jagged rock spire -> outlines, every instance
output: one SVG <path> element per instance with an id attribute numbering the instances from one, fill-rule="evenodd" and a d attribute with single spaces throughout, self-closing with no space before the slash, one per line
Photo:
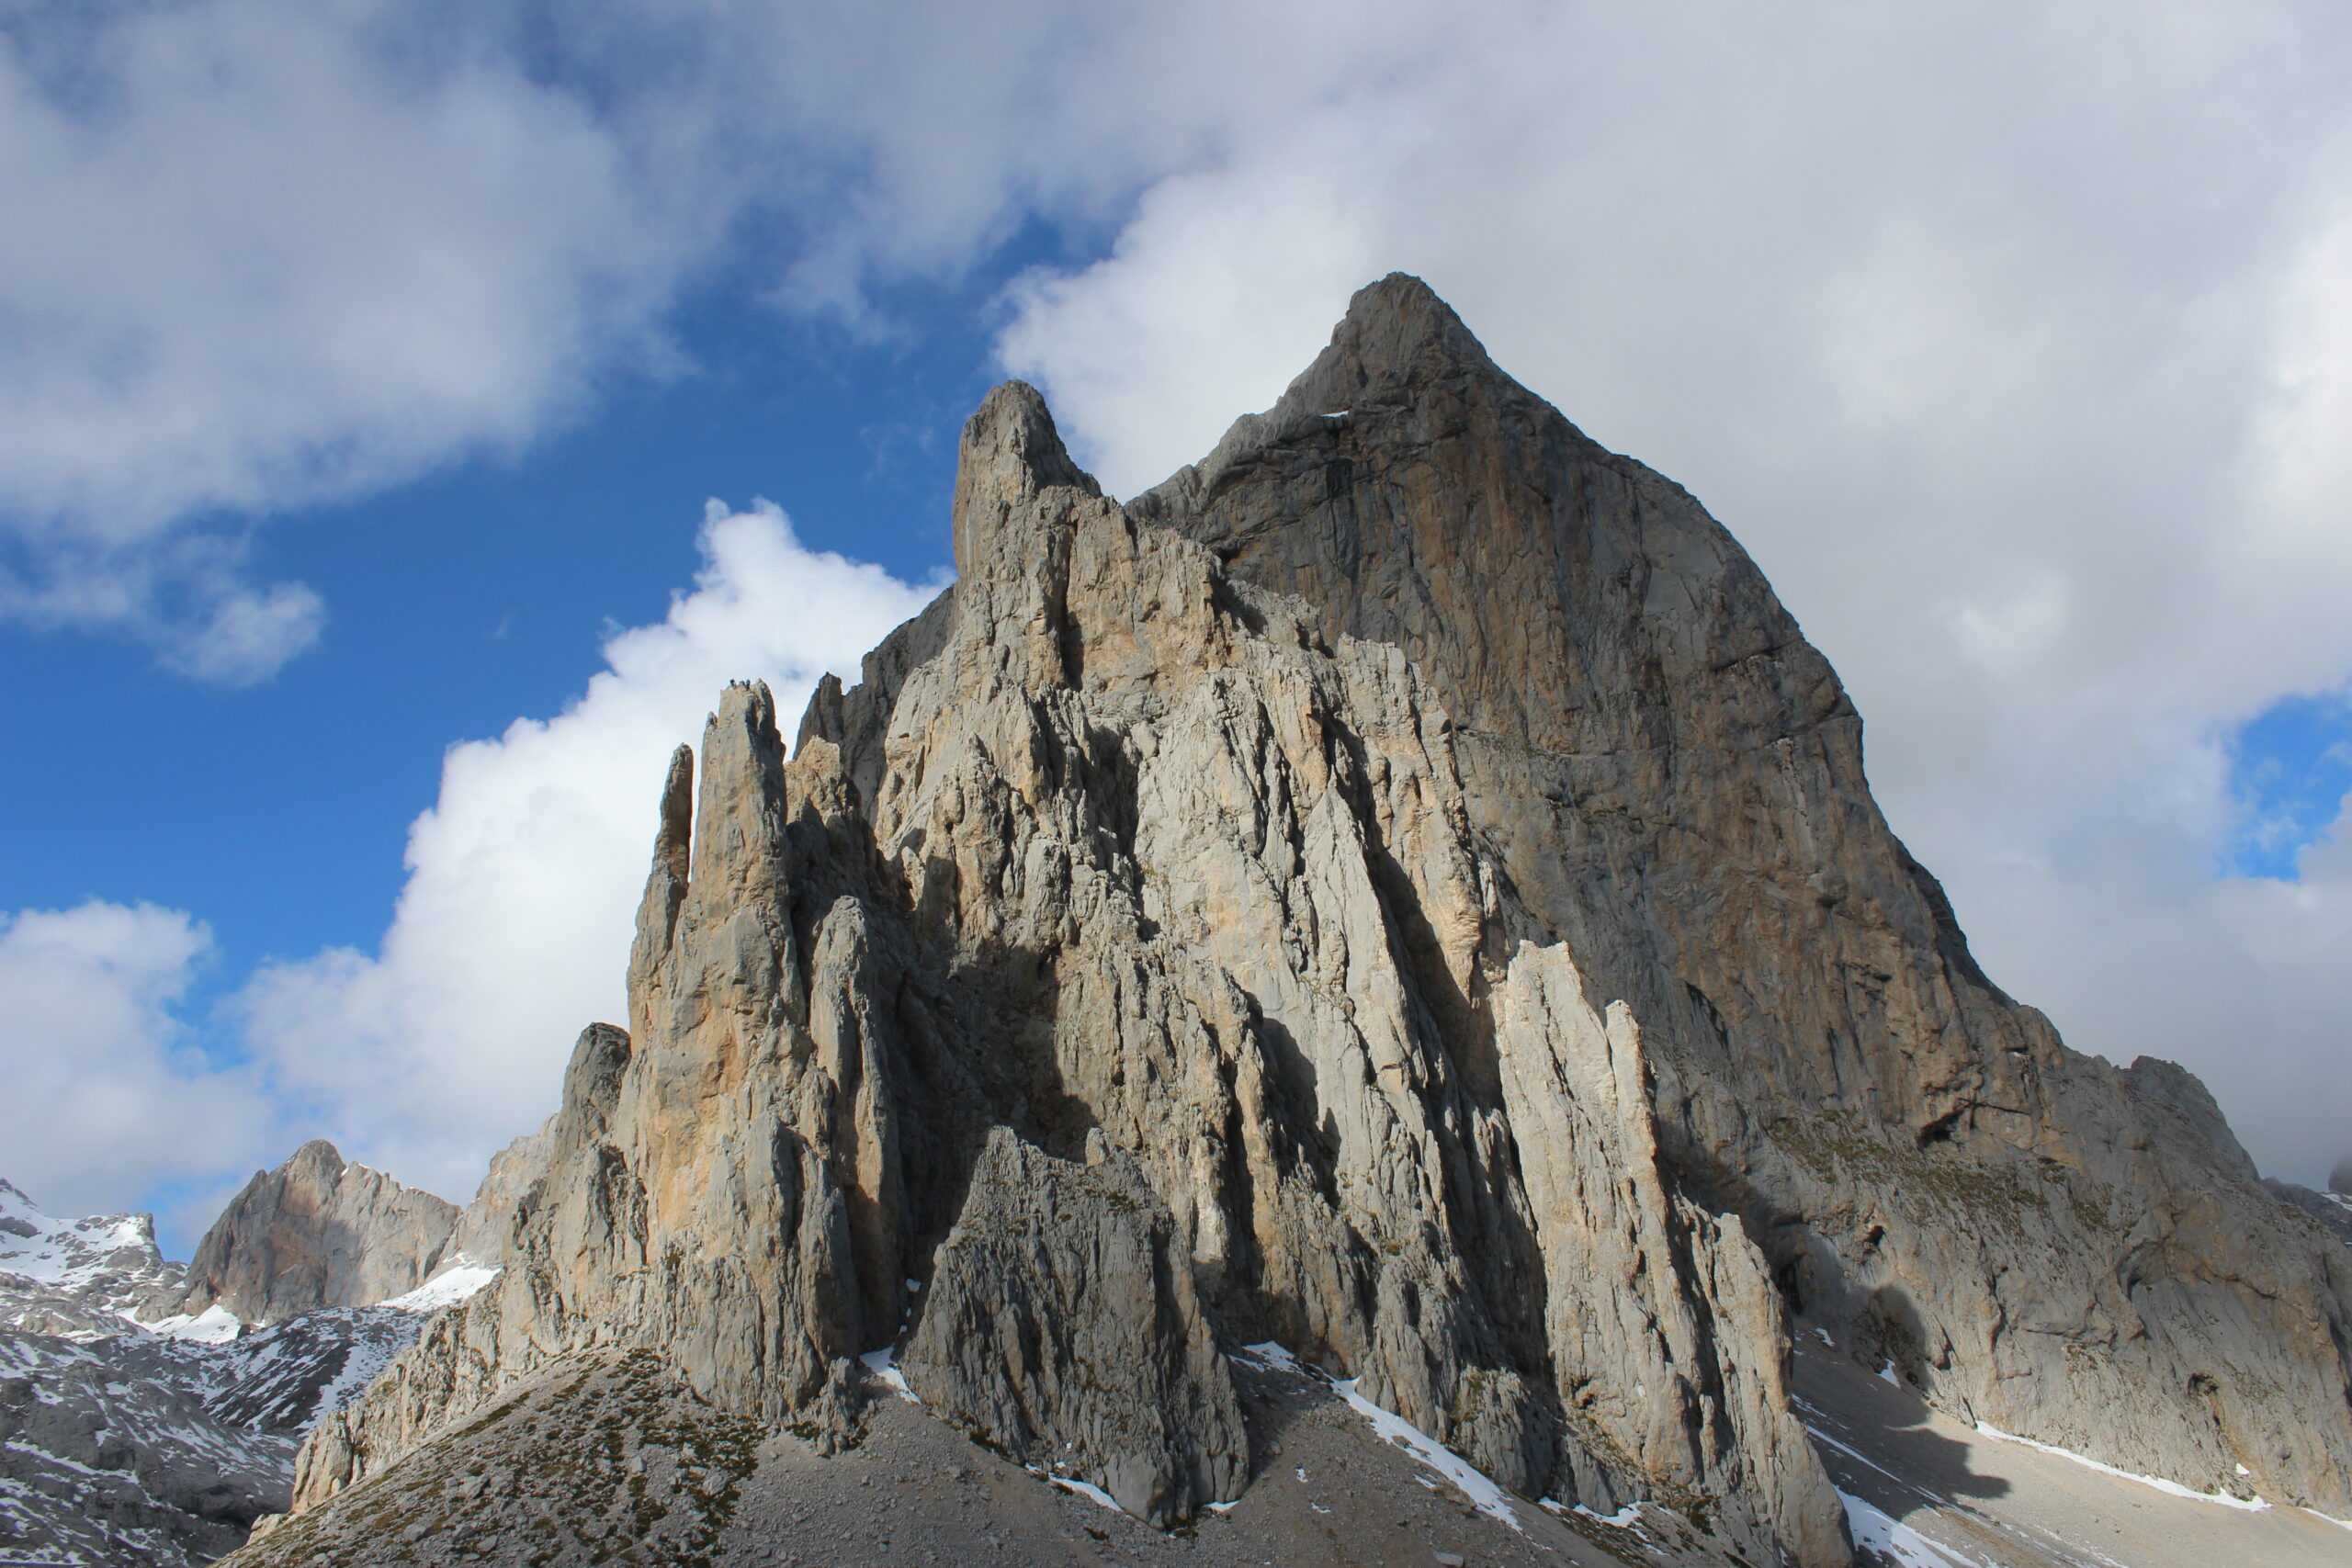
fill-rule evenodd
<path id="1" fill-rule="evenodd" d="M 1521 1490 L 1610 1509 L 1638 1497 L 1680 1507 L 1744 1560 L 1835 1568 L 1849 1557 L 1842 1511 L 1789 1400 L 1792 1325 L 1819 1329 L 1962 1415 L 2188 1483 L 2352 1507 L 2341 1249 L 2247 1181 L 2183 1086 L 2076 1055 L 1975 972 L 1941 897 L 1870 803 L 1853 706 L 1741 549 L 1686 491 L 1597 446 L 1502 372 L 1425 287 L 1399 276 L 1361 293 L 1325 354 L 1273 411 L 1238 423 L 1209 460 L 1122 508 L 1076 469 L 1034 388 L 999 387 L 967 425 L 956 502 L 956 586 L 868 658 L 858 687 L 820 692 L 787 762 L 764 688 L 730 687 L 705 736 L 690 840 L 673 768 L 632 978 L 632 1039 L 586 1039 L 551 1171 L 503 1286 L 451 1320 L 305 1465 L 313 1501 L 554 1359 L 619 1344 L 655 1348 L 704 1398 L 840 1442 L 855 1428 L 854 1356 L 893 1342 L 972 1431 L 1033 1462 L 1072 1454 L 1139 1511 L 1171 1518 L 1247 1475 L 1246 1452 L 1193 1430 L 1240 1430 L 1205 1345 L 1279 1339 Z M 1039 1360 L 1012 1310 L 982 1334 L 950 1321 L 1016 1294 L 1060 1349 Z M 1085 1315 L 1103 1299 L 1183 1331 L 1139 1337 Z"/>

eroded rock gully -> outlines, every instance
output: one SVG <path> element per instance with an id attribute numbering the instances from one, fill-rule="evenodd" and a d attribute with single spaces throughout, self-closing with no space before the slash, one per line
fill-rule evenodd
<path id="1" fill-rule="evenodd" d="M 2080 1057 L 1976 970 L 1942 897 L 1871 805 L 1852 705 L 1736 542 L 1677 486 L 1597 446 L 1495 367 L 1453 314 L 1415 280 L 1395 276 L 1361 293 L 1326 353 L 1271 412 L 1241 421 L 1207 461 L 1123 508 L 1070 463 L 1035 390 L 999 387 L 967 424 L 955 508 L 956 585 L 870 656 L 857 686 L 820 685 L 788 753 L 764 687 L 736 685 L 671 773 L 629 971 L 629 1025 L 583 1033 L 498 1284 L 457 1311 L 303 1452 L 297 1506 L 320 1504 L 558 1359 L 648 1346 L 718 1406 L 839 1444 L 857 1428 L 860 1354 L 900 1343 L 916 1388 L 996 1445 L 1067 1450 L 1133 1510 L 1171 1518 L 1246 1485 L 1250 1461 L 1217 1347 L 1272 1338 L 1333 1370 L 1515 1489 L 1610 1507 L 1635 1496 L 1671 1504 L 1751 1562 L 1843 1562 L 1841 1508 L 1791 1410 L 1785 1381 L 1792 1321 L 1882 1359 L 1946 1408 L 2138 1470 L 2352 1512 L 2346 1251 L 2270 1197 L 2186 1075 Z"/>

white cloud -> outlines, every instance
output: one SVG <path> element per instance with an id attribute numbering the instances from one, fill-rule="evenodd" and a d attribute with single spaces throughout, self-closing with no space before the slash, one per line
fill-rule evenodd
<path id="1" fill-rule="evenodd" d="M 173 1012 L 211 948 L 208 929 L 179 911 L 93 901 L 67 910 L 28 910 L 0 917 L 0 1135 L 6 1175 L 54 1214 L 115 1211 L 136 1203 L 159 1182 L 213 1173 L 249 1156 L 272 1122 L 250 1070 L 215 1067 L 190 1048 Z"/>
<path id="2" fill-rule="evenodd" d="M 1032 219 L 1115 230 L 1107 261 L 1011 290 L 1007 363 L 1044 383 L 1085 456 L 1124 493 L 1193 458 L 1307 360 L 1352 287 L 1395 266 L 1425 274 L 1520 376 L 1593 432 L 1691 486 L 1746 541 L 1856 690 L 1889 813 L 1951 886 L 1987 963 L 2092 1050 L 2173 1054 L 2205 1070 L 2267 1162 L 2310 1175 L 2329 1158 L 2312 1106 L 2350 1109 L 2328 962 L 2347 935 L 2328 896 L 2212 882 L 2208 863 L 2229 828 L 2221 739 L 2270 700 L 2352 677 L 2352 471 L 2340 434 L 2352 401 L 2352 110 L 2343 94 L 2352 43 L 2326 4 L 2152 4 L 2118 28 L 2112 6 L 1345 4 L 1106 7 L 1079 0 L 614 4 L 541 28 L 528 6 L 407 8 L 379 0 L 180 0 L 149 6 L 10 11 L 0 40 L 0 614 L 141 628 L 184 670 L 249 680 L 299 649 L 322 611 L 300 584 L 255 585 L 240 564 L 245 516 L 389 484 L 473 447 L 514 447 L 582 407 L 600 370 L 663 364 L 662 314 L 689 281 L 743 271 L 790 306 L 870 327 L 876 278 L 955 278 Z M 588 874 L 526 849 L 568 816 L 613 839 L 611 886 L 634 885 L 659 754 L 742 663 L 716 660 L 622 750 L 619 696 L 451 758 L 442 808 L 417 828 L 411 888 L 380 954 L 288 967 L 257 993 L 293 1080 L 447 1172 L 617 985 L 618 931 L 564 908 L 515 969 L 592 1005 L 502 1002 L 465 931 L 493 927 L 493 878 L 526 873 L 577 890 Z"/>
<path id="3" fill-rule="evenodd" d="M 318 617 L 316 596 L 296 584 L 254 590 L 224 565 L 220 517 L 340 497 L 410 476 L 459 450 L 523 442 L 578 400 L 583 376 L 641 344 L 677 273 L 708 241 L 573 97 L 532 81 L 518 62 L 456 37 L 401 37 L 398 7 L 365 1 L 196 0 L 191 4 L 17 11 L 0 31 L 0 518 L 17 547 L 0 603 L 41 621 L 126 624 L 165 645 L 170 662 L 201 678 L 248 681 L 300 649 Z"/>
<path id="4" fill-rule="evenodd" d="M 323 603 L 314 592 L 301 583 L 282 583 L 265 589 L 233 588 L 212 604 L 209 620 L 166 655 L 171 663 L 200 678 L 234 685 L 265 679 L 315 639 L 324 618 Z"/>
<path id="5" fill-rule="evenodd" d="M 1729 7 L 1461 8 L 1443 45 L 1395 62 L 1375 90 L 1299 98 L 1225 138 L 1214 163 L 1174 172 L 1147 191 L 1106 260 L 1023 282 L 1000 347 L 1009 367 L 1043 384 L 1073 442 L 1115 492 L 1131 493 L 1206 451 L 1233 413 L 1267 405 L 1320 343 L 1351 288 L 1394 267 L 1427 276 L 1515 373 L 1598 436 L 1691 486 L 1747 545 L 1849 681 L 1871 725 L 1872 774 L 1891 818 L 1950 886 L 1992 973 L 2051 1011 L 2076 1045 L 2113 1056 L 2170 1055 L 2203 1071 L 2265 1164 L 2310 1180 L 2352 1141 L 2352 1056 L 2346 1037 L 2352 905 L 2309 868 L 2301 888 L 2213 880 L 2230 815 L 2222 739 L 2272 701 L 2352 677 L 2352 487 L 2341 414 L 2351 404 L 2352 209 L 2340 197 L 2352 136 L 2352 42 L 2324 6 L 2153 6 L 2120 31 L 2101 6 Z"/>
<path id="6" fill-rule="evenodd" d="M 554 719 L 518 719 L 498 739 L 454 746 L 446 758 L 438 803 L 411 828 L 405 888 L 375 957 L 345 949 L 261 970 L 243 994 L 247 1035 L 283 1096 L 313 1108 L 347 1153 L 462 1201 L 494 1149 L 550 1113 L 573 1037 L 589 1021 L 627 1021 L 623 981 L 634 913 L 650 863 L 663 771 L 676 743 L 699 744 L 702 721 L 729 679 L 767 679 L 789 724 L 820 674 L 831 669 L 854 682 L 863 653 L 936 593 L 939 584 L 910 588 L 875 568 L 801 547 L 782 513 L 765 502 L 735 513 L 713 502 L 702 527 L 705 564 L 693 592 L 677 595 L 664 622 L 616 632 L 584 695 Z"/>
<path id="7" fill-rule="evenodd" d="M 1079 0 L 1023 0 L 981 10 L 946 1 L 617 4 L 549 18 L 526 0 L 422 8 L 385 0 L 177 0 L 97 8 L 55 0 L 0 15 L 0 611 L 42 623 L 118 626 L 162 645 L 167 663 L 202 678 L 253 680 L 301 648 L 299 585 L 254 588 L 233 558 L 254 517 L 378 490 L 473 450 L 517 448 L 585 407 L 602 373 L 682 370 L 664 315 L 689 284 L 720 277 L 870 331 L 873 278 L 955 278 L 1031 215 L 1107 217 L 1138 186 L 1274 106 L 1367 72 L 1441 24 L 1426 7 L 1315 5 L 1107 11 Z"/>

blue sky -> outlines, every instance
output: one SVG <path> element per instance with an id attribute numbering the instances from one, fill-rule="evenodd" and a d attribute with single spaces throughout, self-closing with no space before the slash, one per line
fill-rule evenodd
<path id="1" fill-rule="evenodd" d="M 2330 837 L 2352 789 L 2352 704 L 2340 695 L 2287 697 L 2237 728 L 2228 738 L 2231 794 L 2238 814 L 2225 867 L 2229 874 L 2299 882 L 2302 852 Z"/>
<path id="2" fill-rule="evenodd" d="M 2352 848 L 2341 823 L 2352 771 L 2352 25 L 2325 4 L 2169 4 L 2124 38 L 2098 5 L 1744 7 L 1710 4 L 1161 6 L 854 4 L 406 7 L 378 0 L 158 0 L 18 8 L 1 23 L 0 481 L 0 1171 L 59 1211 L 154 1203 L 183 1245 L 226 1185 L 310 1135 L 459 1197 L 490 1150 L 543 1116 L 572 1032 L 612 1008 L 660 761 L 729 675 L 763 674 L 788 705 L 943 581 L 955 431 L 989 383 L 1019 373 L 1044 386 L 1080 456 L 1122 494 L 1196 457 L 1311 358 L 1353 288 L 1394 267 L 1427 276 L 1509 367 L 1598 438 L 1685 482 L 1741 537 L 1855 692 L 1889 819 L 1946 882 L 1987 969 L 2092 1052 L 2173 1056 L 2206 1076 L 2265 1168 L 2312 1180 L 2342 1154 L 2352 1118 Z"/>

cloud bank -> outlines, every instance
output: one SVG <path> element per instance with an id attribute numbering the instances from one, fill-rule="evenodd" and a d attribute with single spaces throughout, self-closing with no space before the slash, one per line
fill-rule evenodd
<path id="1" fill-rule="evenodd" d="M 955 278 L 1033 216 L 1101 221 L 1167 169 L 1208 155 L 1229 128 L 1433 37 L 1439 18 L 1422 7 L 1125 8 L 1033 0 L 985 10 L 933 0 L 883 6 L 824 0 L 782 7 L 725 0 L 615 4 L 553 16 L 529 0 L 424 7 L 385 0 L 167 0 L 112 6 L 37 0 L 0 16 L 0 616 L 130 632 L 189 676 L 234 682 L 265 678 L 314 638 L 324 610 L 307 586 L 254 581 L 253 532 L 268 514 L 376 491 L 474 452 L 510 452 L 582 414 L 611 376 L 687 373 L 666 317 L 691 287 L 728 287 L 870 333 L 889 330 L 868 304 L 874 281 Z M 1254 46 L 1237 54 L 1228 40 L 1245 22 Z"/>
<path id="2" fill-rule="evenodd" d="M 209 1178 L 243 1159 L 272 1125 L 254 1073 L 213 1067 L 193 1050 L 175 1010 L 211 951 L 210 932 L 182 912 L 92 900 L 69 910 L 33 910 L 0 917 L 0 1147 L 7 1150 L 10 1177 L 53 1214 L 110 1212 L 130 1206 L 158 1184 L 184 1178 Z"/>

